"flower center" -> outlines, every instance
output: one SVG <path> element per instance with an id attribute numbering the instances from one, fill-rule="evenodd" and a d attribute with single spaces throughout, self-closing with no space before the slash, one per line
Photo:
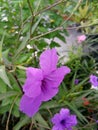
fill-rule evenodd
<path id="1" fill-rule="evenodd" d="M 97 83 L 98 81 L 98 76 L 97 78 Z"/>
<path id="2" fill-rule="evenodd" d="M 46 81 L 44 80 L 42 80 L 42 84 L 41 87 L 42 91 L 45 91 Z"/>
<path id="3" fill-rule="evenodd" d="M 66 122 L 63 118 L 63 121 L 62 119 L 60 123 L 64 126 L 65 126 L 65 122 Z"/>

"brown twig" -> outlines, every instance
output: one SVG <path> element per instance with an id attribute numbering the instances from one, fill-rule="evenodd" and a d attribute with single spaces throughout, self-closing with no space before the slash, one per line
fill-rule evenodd
<path id="1" fill-rule="evenodd" d="M 64 0 L 59 0 L 57 1 L 51 5 L 47 7 L 44 8 L 35 14 L 33 15 L 35 16 L 40 14 L 51 9 L 52 8 L 62 3 L 63 2 L 67 2 Z"/>
<path id="2" fill-rule="evenodd" d="M 30 39 L 29 39 L 28 43 L 29 42 L 33 40 L 37 39 L 46 35 L 56 31 L 58 30 L 62 30 L 64 28 L 60 26 L 61 27 L 58 27 L 45 33 L 34 37 Z"/>
<path id="3" fill-rule="evenodd" d="M 33 130 L 32 129 L 34 123 L 33 120 L 32 120 L 29 130 Z"/>
<path id="4" fill-rule="evenodd" d="M 37 123 L 38 126 L 41 127 L 46 128 L 44 129 L 52 130 L 46 126 L 44 126 L 41 124 Z"/>
<path id="5" fill-rule="evenodd" d="M 21 85 L 16 75 L 17 74 L 13 74 L 14 77 L 23 95 L 23 93 L 24 93 Z"/>
<path id="6" fill-rule="evenodd" d="M 30 39 L 32 36 L 32 27 L 34 19 L 34 15 L 33 12 L 32 7 L 29 0 L 27 0 L 28 5 L 30 9 L 32 16 L 31 15 L 31 19 L 30 32 Z"/>
<path id="7" fill-rule="evenodd" d="M 97 26 L 98 24 L 87 24 L 89 25 L 85 25 L 81 26 L 82 25 L 75 27 L 69 27 L 66 29 L 71 30 L 76 29 L 77 30 L 82 28 L 86 28 L 90 27 Z"/>
<path id="8" fill-rule="evenodd" d="M 19 93 L 15 98 L 10 108 L 7 120 L 6 126 L 6 130 L 10 130 L 9 129 L 8 127 L 11 114 L 13 107 L 19 95 Z"/>
<path id="9" fill-rule="evenodd" d="M 27 0 L 28 5 L 30 9 L 32 16 L 33 14 L 33 12 L 32 7 L 29 0 Z"/>

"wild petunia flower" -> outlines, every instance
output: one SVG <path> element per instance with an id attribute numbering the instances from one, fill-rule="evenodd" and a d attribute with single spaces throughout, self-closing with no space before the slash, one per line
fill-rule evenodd
<path id="1" fill-rule="evenodd" d="M 85 41 L 86 37 L 85 35 L 81 35 L 77 37 L 78 44 L 79 43 L 83 43 L 81 42 Z"/>
<path id="2" fill-rule="evenodd" d="M 60 113 L 55 114 L 51 121 L 52 121 L 52 122 L 54 125 L 52 129 L 53 130 L 72 130 L 72 127 L 78 124 L 77 123 L 76 115 L 71 115 L 69 109 L 64 109 L 63 107 L 60 111 Z"/>
<path id="3" fill-rule="evenodd" d="M 96 123 L 98 123 L 98 120 L 96 120 Z"/>
<path id="4" fill-rule="evenodd" d="M 92 74 L 91 76 L 90 74 L 90 83 L 92 84 L 92 88 L 98 89 L 98 77 Z"/>
<path id="5" fill-rule="evenodd" d="M 20 110 L 24 113 L 30 117 L 31 117 L 38 111 L 40 106 L 43 101 L 47 101 L 51 99 L 53 97 L 58 93 L 58 88 L 63 79 L 66 74 L 70 73 L 70 69 L 66 66 L 63 66 L 59 68 L 57 68 L 58 56 L 55 49 L 51 49 L 44 51 L 40 56 L 40 68 L 36 68 L 30 67 L 27 68 L 26 73 L 27 78 L 23 87 L 24 94 L 21 99 L 20 104 Z"/>
<path id="6" fill-rule="evenodd" d="M 75 79 L 74 83 L 76 86 L 79 82 L 79 79 Z"/>

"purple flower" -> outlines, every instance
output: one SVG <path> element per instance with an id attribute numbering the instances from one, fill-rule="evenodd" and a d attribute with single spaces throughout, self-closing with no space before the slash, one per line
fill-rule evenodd
<path id="1" fill-rule="evenodd" d="M 98 123 L 98 120 L 96 120 L 96 123 Z"/>
<path id="2" fill-rule="evenodd" d="M 79 82 L 79 79 L 75 79 L 74 83 L 75 83 L 76 86 Z"/>
<path id="3" fill-rule="evenodd" d="M 95 87 L 98 87 L 98 77 L 94 75 L 90 75 L 90 80 L 91 84 Z"/>
<path id="4" fill-rule="evenodd" d="M 70 69 L 68 67 L 64 66 L 63 66 L 59 68 L 56 67 L 58 59 L 58 57 L 55 49 L 50 49 L 52 50 L 47 50 L 42 53 L 40 57 L 40 66 L 41 68 L 37 69 L 39 68 L 28 67 L 26 71 L 26 74 L 27 78 L 23 87 L 24 94 L 21 99 L 20 104 L 20 110 L 24 113 L 31 117 L 38 111 L 40 106 L 42 102 L 43 101 L 47 101 L 51 99 L 53 97 L 58 93 L 58 87 L 62 81 L 65 75 L 69 73 L 70 73 Z"/>
<path id="5" fill-rule="evenodd" d="M 60 113 L 55 114 L 51 121 L 52 121 L 52 122 L 54 125 L 52 129 L 53 130 L 72 130 L 72 127 L 76 125 L 77 123 L 76 115 L 71 115 L 69 109 L 64 109 L 63 107 L 60 111 Z"/>

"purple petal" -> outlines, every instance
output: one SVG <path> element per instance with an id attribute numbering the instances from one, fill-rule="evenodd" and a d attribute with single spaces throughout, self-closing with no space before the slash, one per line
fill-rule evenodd
<path id="1" fill-rule="evenodd" d="M 54 125 L 52 129 L 53 130 L 63 130 L 63 128 L 61 124 L 60 123 L 61 119 L 60 121 L 60 114 L 58 113 L 56 114 L 55 114 L 53 118 L 51 120 Z"/>
<path id="2" fill-rule="evenodd" d="M 65 130 L 60 126 L 53 126 L 52 130 Z"/>
<path id="3" fill-rule="evenodd" d="M 23 90 L 26 96 L 27 95 L 29 97 L 35 98 L 37 96 L 41 93 L 41 82 L 43 78 L 42 71 L 43 70 L 39 69 L 30 67 L 29 68 L 28 67 L 26 72 L 27 78 L 23 87 Z"/>
<path id="4" fill-rule="evenodd" d="M 76 115 L 70 115 L 70 116 L 66 118 L 66 128 L 68 128 L 68 130 L 72 128 L 73 126 L 77 125 L 77 122 Z"/>
<path id="5" fill-rule="evenodd" d="M 70 74 L 70 69 L 68 67 L 64 66 L 61 67 L 56 69 L 56 71 L 54 71 L 46 77 L 47 81 L 50 86 L 50 83 L 53 88 L 58 88 L 60 84 L 64 78 L 64 76 L 68 74 L 69 72 Z"/>
<path id="6" fill-rule="evenodd" d="M 43 82 L 44 82 L 41 87 L 42 89 L 42 99 L 43 101 L 47 101 L 51 99 L 53 97 L 58 93 L 58 88 L 64 77 L 64 76 L 70 72 L 70 69 L 67 67 L 63 66 L 57 69 L 55 70 L 57 71 L 53 71 L 50 75 L 46 76 Z"/>
<path id="7" fill-rule="evenodd" d="M 46 75 L 55 70 L 56 69 L 56 65 L 58 60 L 58 57 L 55 49 L 50 49 L 52 50 L 47 50 L 43 52 L 40 56 L 40 66 L 44 73 Z"/>
<path id="8" fill-rule="evenodd" d="M 62 108 L 60 111 L 60 115 L 63 120 L 66 116 L 66 119 L 70 114 L 70 113 L 69 109 Z"/>
<path id="9" fill-rule="evenodd" d="M 67 130 L 73 130 L 70 126 Z"/>
<path id="10" fill-rule="evenodd" d="M 53 124 L 59 124 L 60 122 L 60 114 L 56 113 L 58 114 L 55 114 L 53 118 L 51 120 Z"/>
<path id="11" fill-rule="evenodd" d="M 42 97 L 42 101 L 48 101 L 49 100 L 53 97 L 58 93 L 58 88 L 53 88 L 51 84 L 52 83 L 48 84 L 46 81 L 45 86 L 43 84 L 42 89 L 42 93 L 41 91 Z"/>
<path id="12" fill-rule="evenodd" d="M 96 120 L 96 123 L 98 123 L 98 120 Z"/>
<path id="13" fill-rule="evenodd" d="M 77 125 L 77 120 L 76 115 L 70 115 L 70 120 L 69 121 L 72 127 L 73 126 Z"/>
<path id="14" fill-rule="evenodd" d="M 20 102 L 20 108 L 19 109 L 28 116 L 30 117 L 34 116 L 34 114 L 38 111 L 42 101 L 40 96 L 36 97 L 37 98 L 32 98 L 28 97 L 25 95 L 23 95 Z"/>
<path id="15" fill-rule="evenodd" d="M 90 81 L 92 84 L 93 85 L 95 86 L 93 87 L 97 87 L 98 85 L 98 77 L 94 75 L 90 75 Z"/>
<path id="16" fill-rule="evenodd" d="M 74 83 L 75 83 L 76 86 L 79 82 L 79 79 L 75 79 Z"/>

